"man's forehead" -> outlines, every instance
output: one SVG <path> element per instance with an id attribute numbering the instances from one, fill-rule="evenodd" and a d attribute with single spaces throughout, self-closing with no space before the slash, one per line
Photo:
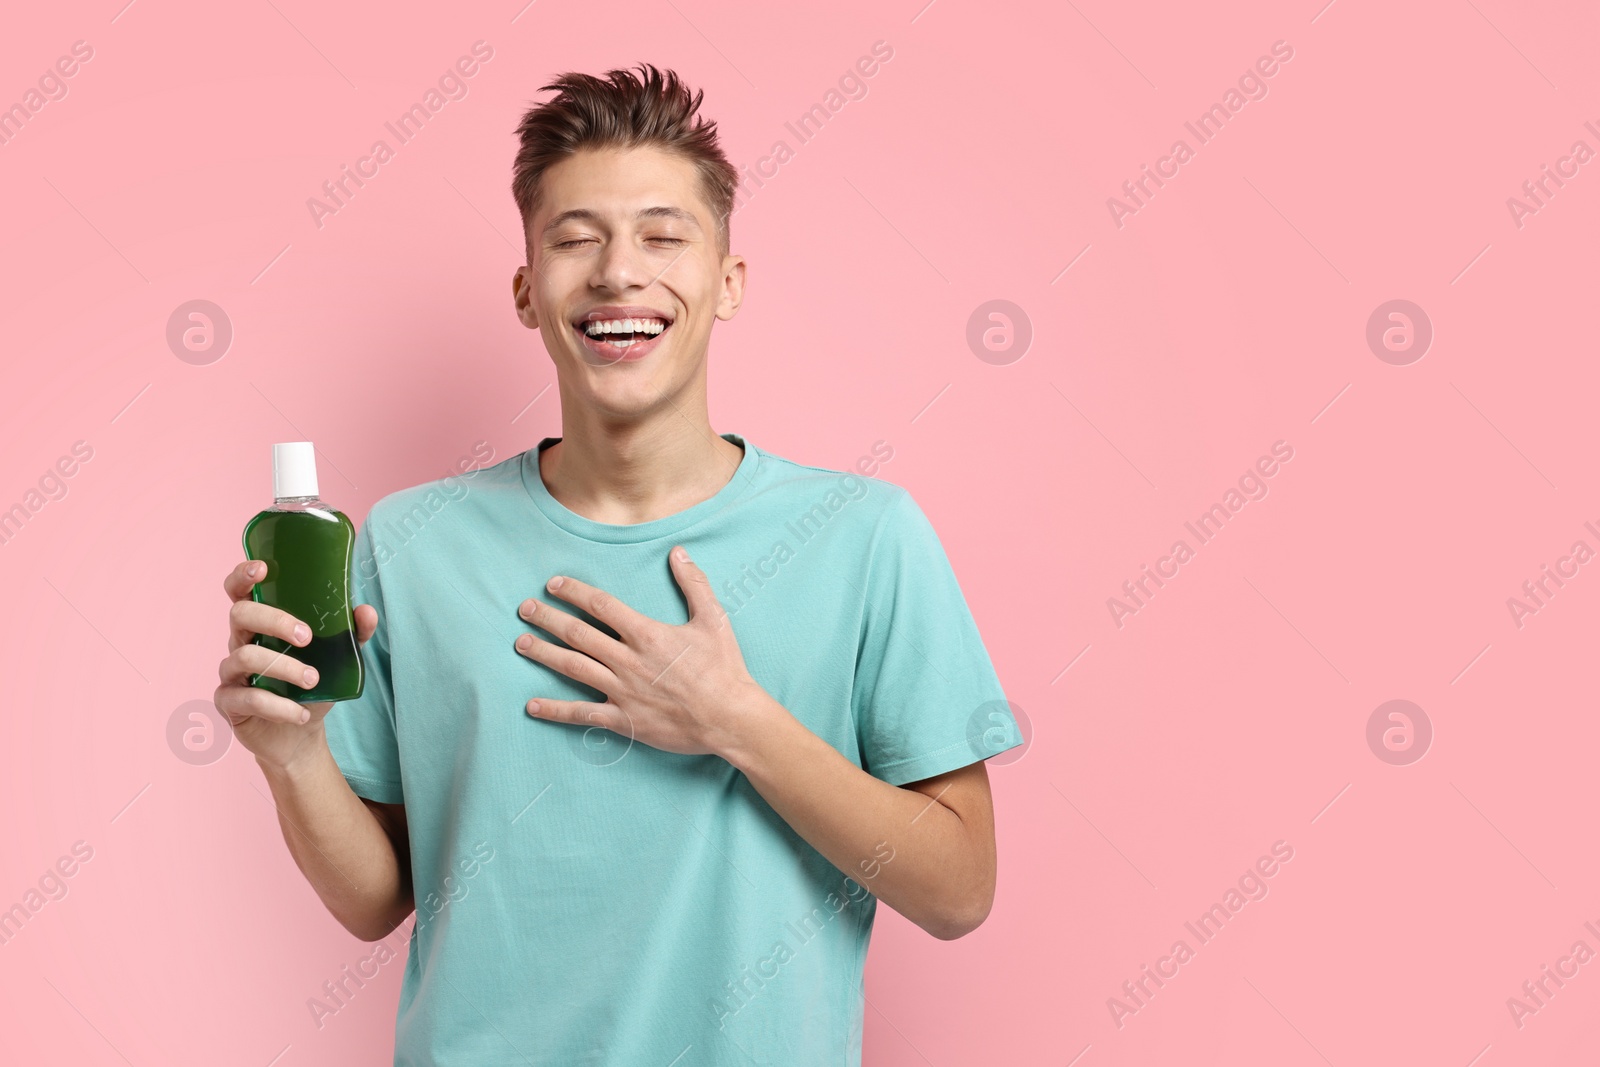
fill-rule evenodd
<path id="1" fill-rule="evenodd" d="M 699 175 L 693 164 L 679 156 L 646 146 L 634 148 L 584 149 L 551 167 L 543 177 L 542 209 L 550 214 L 544 230 L 573 220 L 596 223 L 672 219 L 702 229 Z"/>

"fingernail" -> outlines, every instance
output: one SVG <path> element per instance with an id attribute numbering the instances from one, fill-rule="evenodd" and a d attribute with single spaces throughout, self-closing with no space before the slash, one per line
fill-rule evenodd
<path id="1" fill-rule="evenodd" d="M 684 563 L 689 562 L 689 557 L 686 550 L 680 547 L 677 550 L 675 554 L 678 561 Z"/>
<path id="2" fill-rule="evenodd" d="M 536 701 L 530 701 L 527 706 L 527 713 L 531 715 L 538 715 L 540 708 L 539 702 L 535 700 Z"/>
<path id="3" fill-rule="evenodd" d="M 516 642 L 517 649 L 524 652 L 530 649 L 533 643 L 532 637 L 528 635 L 522 635 Z"/>
<path id="4" fill-rule="evenodd" d="M 303 675 L 305 686 L 309 688 L 315 685 L 318 679 L 318 672 L 312 668 L 306 668 Z"/>
<path id="5" fill-rule="evenodd" d="M 302 709 L 299 721 L 302 725 L 309 721 L 310 715 L 309 709 Z"/>
<path id="6" fill-rule="evenodd" d="M 520 614 L 525 618 L 532 618 L 534 613 L 535 604 L 531 599 L 523 603 L 520 608 Z"/>
<path id="7" fill-rule="evenodd" d="M 309 641 L 310 637 L 310 630 L 303 624 L 297 624 L 294 631 L 294 636 L 297 643 L 304 643 Z"/>
<path id="8" fill-rule="evenodd" d="M 549 579 L 548 588 L 552 590 L 558 589 L 564 583 L 564 578 L 560 576 L 556 576 Z"/>
<path id="9" fill-rule="evenodd" d="M 248 576 L 253 577 L 260 577 L 264 570 L 264 565 L 256 563 L 248 566 L 247 571 Z"/>

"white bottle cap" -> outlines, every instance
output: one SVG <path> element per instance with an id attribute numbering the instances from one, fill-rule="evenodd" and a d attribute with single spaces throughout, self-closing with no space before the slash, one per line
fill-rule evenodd
<path id="1" fill-rule="evenodd" d="M 310 442 L 274 443 L 273 454 L 274 493 L 276 499 L 295 497 L 317 497 L 318 489 L 314 445 Z"/>

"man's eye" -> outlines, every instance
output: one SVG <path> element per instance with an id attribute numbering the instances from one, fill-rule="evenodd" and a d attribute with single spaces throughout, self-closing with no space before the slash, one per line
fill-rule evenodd
<path id="1" fill-rule="evenodd" d="M 659 236 L 646 239 L 653 243 L 663 243 L 675 246 L 689 243 L 685 238 Z M 556 243 L 554 247 L 558 249 L 566 249 L 589 242 L 587 238 L 574 238 Z"/>

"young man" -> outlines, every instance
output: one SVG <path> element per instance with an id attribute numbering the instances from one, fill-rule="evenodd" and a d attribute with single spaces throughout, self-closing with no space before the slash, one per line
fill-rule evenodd
<path id="1" fill-rule="evenodd" d="M 231 640 L 215 699 L 271 784 L 291 854 L 335 918 L 363 941 L 385 940 L 415 908 L 396 1027 L 397 1065 L 859 1065 L 863 967 L 878 899 L 940 939 L 960 938 L 984 921 L 995 893 L 996 853 L 985 758 L 1021 744 L 1015 721 L 938 538 L 910 494 L 888 482 L 790 461 L 709 425 L 706 376 L 712 321 L 734 317 L 744 297 L 745 261 L 729 252 L 729 219 L 737 178 L 687 87 L 646 64 L 638 74 L 564 75 L 522 120 L 513 189 L 524 220 L 528 259 L 512 280 L 516 315 L 541 335 L 559 383 L 563 435 L 470 475 L 400 491 L 377 501 L 359 533 L 351 572 L 367 675 L 360 699 L 303 706 L 247 684 L 252 672 L 302 683 L 304 665 L 250 643 L 258 632 L 305 645 L 298 620 L 250 599 L 261 565 L 241 564 L 229 577 Z"/>

